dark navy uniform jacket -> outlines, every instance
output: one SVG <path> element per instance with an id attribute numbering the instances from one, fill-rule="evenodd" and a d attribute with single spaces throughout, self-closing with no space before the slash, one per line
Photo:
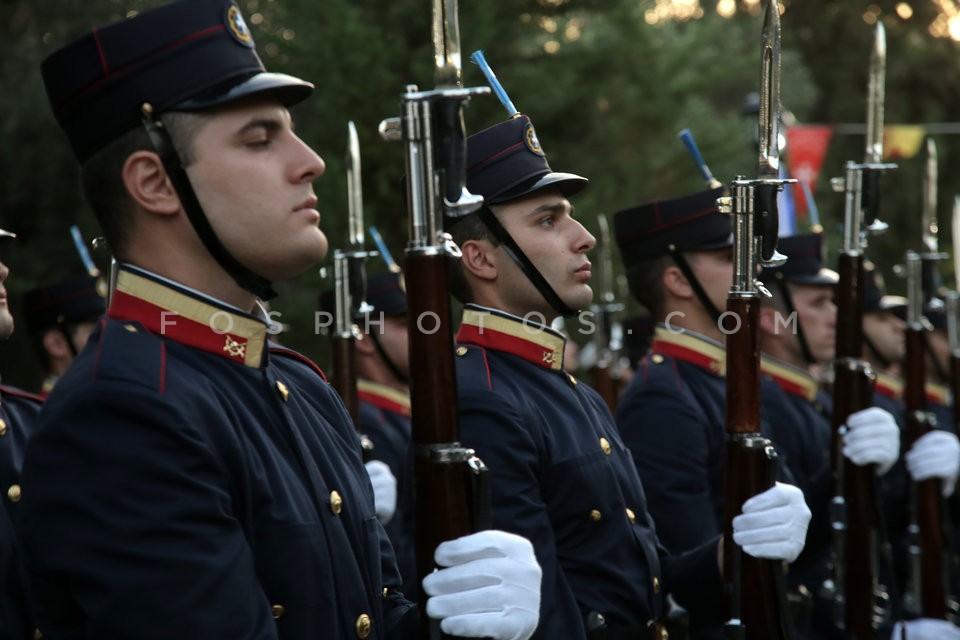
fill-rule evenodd
<path id="1" fill-rule="evenodd" d="M 394 592 L 400 581 L 389 542 L 375 515 L 372 494 L 352 423 L 336 393 L 311 361 L 290 350 L 269 346 L 264 321 L 131 267 L 123 267 L 107 317 L 45 403 L 23 466 L 22 537 L 40 628 L 46 638 L 230 639 L 391 638 L 412 605 Z"/>
<path id="2" fill-rule="evenodd" d="M 832 417 L 832 400 L 810 373 L 764 354 L 761 359 L 762 380 L 761 385 L 762 412 L 778 451 L 789 461 L 790 472 L 803 492 L 812 515 L 803 552 L 789 567 L 788 584 L 795 588 L 802 586 L 815 598 L 810 632 L 804 638 L 845 637 L 833 630 L 834 624 L 830 603 L 820 587 L 830 576 L 833 542 L 829 507 L 834 491 L 831 451 L 833 440 Z"/>
<path id="3" fill-rule="evenodd" d="M 413 477 L 413 450 L 411 430 L 411 410 L 409 394 L 361 378 L 358 382 L 361 431 L 370 438 L 374 445 L 372 457 L 387 464 L 397 481 L 397 504 L 395 514 L 384 527 L 392 544 L 403 580 L 402 591 L 407 598 L 416 602 L 419 594 L 415 555 L 415 523 Z"/>
<path id="4" fill-rule="evenodd" d="M 726 432 L 726 356 L 724 346 L 690 330 L 669 329 L 664 325 L 657 325 L 649 352 L 640 363 L 627 389 L 620 398 L 616 419 L 622 439 L 630 449 L 650 501 L 650 508 L 661 542 L 674 554 L 687 551 L 720 534 L 724 527 L 724 468 Z M 691 626 L 699 637 L 720 637 L 721 631 L 691 609 Z M 795 484 L 786 466 L 785 455 L 780 452 L 779 476 L 784 480 Z M 761 432 L 770 438 L 769 428 L 763 422 Z"/>
<path id="5" fill-rule="evenodd" d="M 631 457 L 620 438 L 610 412 L 596 391 L 562 370 L 564 337 L 550 328 L 497 311 L 467 305 L 458 335 L 457 368 L 461 437 L 464 445 L 473 448 L 490 469 L 494 526 L 529 537 L 543 570 L 540 624 L 534 637 L 545 640 L 586 638 L 584 617 L 594 611 L 603 615 L 610 628 L 639 625 L 664 612 L 664 593 L 671 590 L 683 606 L 721 610 L 722 582 L 717 565 L 716 537 L 688 554 L 671 558 L 659 544 L 645 495 Z"/>
<path id="6" fill-rule="evenodd" d="M 0 511 L 0 640 L 28 640 L 34 637 L 35 626 L 28 609 L 26 593 L 26 581 L 22 566 L 19 547 L 15 537 L 15 523 L 19 521 L 22 495 L 21 474 L 24 452 L 42 405 L 40 397 L 9 386 L 0 386 L 0 493 L 3 507 Z"/>

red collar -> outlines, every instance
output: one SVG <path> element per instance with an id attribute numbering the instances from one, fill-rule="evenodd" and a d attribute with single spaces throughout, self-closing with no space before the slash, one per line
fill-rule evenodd
<path id="1" fill-rule="evenodd" d="M 108 317 L 121 321 L 135 321 L 152 333 L 162 335 L 175 341 L 256 368 L 263 362 L 267 342 L 266 325 L 263 321 L 234 309 L 215 305 L 172 285 L 122 269 L 118 274 L 117 285 L 107 312 Z"/>
<path id="2" fill-rule="evenodd" d="M 761 371 L 772 378 L 785 392 L 791 395 L 803 398 L 811 402 L 815 400 L 820 385 L 809 372 L 784 362 L 761 355 Z"/>
<path id="3" fill-rule="evenodd" d="M 565 339 L 561 334 L 546 326 L 494 310 L 476 307 L 466 307 L 456 339 L 458 343 L 469 344 L 501 351 L 515 355 L 539 366 L 556 371 L 562 371 Z"/>
<path id="4" fill-rule="evenodd" d="M 672 331 L 663 326 L 655 327 L 654 338 L 650 350 L 652 355 L 659 354 L 690 363 L 707 370 L 723 378 L 726 374 L 726 355 L 724 347 L 713 341 L 699 334 L 686 330 L 681 333 L 676 330 Z"/>
<path id="5" fill-rule="evenodd" d="M 903 390 L 903 381 L 897 377 L 884 373 L 878 373 L 875 388 L 876 392 L 885 397 L 896 400 L 901 399 Z"/>
<path id="6" fill-rule="evenodd" d="M 358 379 L 358 397 L 361 401 L 365 401 L 381 409 L 408 417 L 412 416 L 409 393 L 405 393 L 384 385 L 365 380 Z"/>

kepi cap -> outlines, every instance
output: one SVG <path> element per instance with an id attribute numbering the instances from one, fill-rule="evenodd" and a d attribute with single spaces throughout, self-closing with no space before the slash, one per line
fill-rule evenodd
<path id="1" fill-rule="evenodd" d="M 586 178 L 570 173 L 555 172 L 551 169 L 531 121 L 526 115 L 520 115 L 469 136 L 467 142 L 467 188 L 471 193 L 483 196 L 486 204 L 497 204 L 520 198 L 549 186 L 557 186 L 566 198 L 580 192 L 589 183 Z"/>
<path id="2" fill-rule="evenodd" d="M 67 279 L 32 289 L 24 294 L 22 300 L 23 312 L 28 329 L 32 334 L 60 325 L 95 320 L 106 312 L 106 282 L 101 278 L 87 275 Z"/>
<path id="3" fill-rule="evenodd" d="M 807 233 L 780 237 L 777 244 L 777 251 L 788 257 L 786 262 L 777 267 L 763 267 L 761 279 L 765 281 L 779 280 L 794 284 L 831 286 L 837 284 L 840 276 L 834 271 L 823 267 L 822 233 Z"/>
<path id="4" fill-rule="evenodd" d="M 729 217 L 719 212 L 716 201 L 724 193 L 721 187 L 673 199 L 657 200 L 617 212 L 613 217 L 614 235 L 626 268 L 630 268 L 640 263 L 667 255 L 673 249 L 679 251 L 700 251 L 726 248 L 732 246 L 733 240 L 731 223 Z"/>
<path id="5" fill-rule="evenodd" d="M 51 54 L 42 62 L 42 73 L 49 101 L 56 118 L 67 134 L 75 154 L 81 163 L 121 135 L 141 125 L 141 105 L 149 102 L 157 113 L 173 110 L 199 110 L 218 106 L 255 93 L 272 92 L 284 104 L 289 106 L 307 97 L 313 89 L 312 84 L 291 76 L 267 72 L 255 50 L 252 36 L 237 5 L 231 0 L 180 0 L 95 30 Z"/>

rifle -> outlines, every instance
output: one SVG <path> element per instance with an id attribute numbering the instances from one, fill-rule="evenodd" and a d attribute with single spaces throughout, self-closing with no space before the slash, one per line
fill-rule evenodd
<path id="1" fill-rule="evenodd" d="M 756 279 L 758 259 L 773 264 L 783 263 L 783 256 L 776 252 L 778 229 L 777 194 L 784 184 L 796 181 L 779 179 L 778 121 L 779 115 L 780 30 L 778 0 L 772 0 L 767 7 L 763 26 L 760 89 L 758 178 L 750 180 L 738 176 L 731 184 L 728 195 L 717 200 L 720 212 L 734 215 L 734 277 L 728 297 L 726 319 L 737 318 L 740 325 L 727 329 L 726 421 L 725 486 L 725 540 L 732 541 L 732 521 L 747 499 L 773 486 L 777 468 L 777 454 L 771 442 L 760 434 L 760 375 L 759 318 L 760 294 L 771 295 Z M 728 597 L 728 620 L 725 625 L 726 638 L 757 640 L 782 640 L 792 637 L 792 624 L 787 606 L 784 563 L 777 561 L 758 559 L 746 554 L 736 545 L 726 544 L 725 548 L 724 575 Z"/>
<path id="2" fill-rule="evenodd" d="M 622 330 L 615 323 L 614 315 L 623 309 L 623 304 L 617 303 L 613 284 L 614 279 L 611 249 L 612 244 L 606 217 L 598 214 L 599 234 L 598 263 L 599 301 L 593 308 L 596 327 L 593 336 L 596 360 L 590 370 L 594 387 L 604 400 L 611 412 L 615 413 L 619 397 L 622 372 L 619 355 L 622 348 Z"/>
<path id="3" fill-rule="evenodd" d="M 443 229 L 442 216 L 461 217 L 482 207 L 483 199 L 466 191 L 466 136 L 462 110 L 471 97 L 489 92 L 488 87 L 468 88 L 461 87 L 461 56 L 456 0 L 433 0 L 433 39 L 435 54 L 435 90 L 419 91 L 416 85 L 408 85 L 400 98 L 400 117 L 382 120 L 379 131 L 386 141 L 402 140 L 405 145 L 406 192 L 409 217 L 409 241 L 406 249 L 405 278 L 408 284 L 408 312 L 418 329 L 409 333 L 412 440 L 416 446 L 414 474 L 418 579 L 434 570 L 433 554 L 437 544 L 487 527 L 490 519 L 486 467 L 473 450 L 462 446 L 459 441 L 457 391 L 454 357 L 454 335 L 447 275 L 448 260 L 459 258 L 459 249 Z M 437 623 L 423 623 L 419 635 L 423 639 L 441 636 Z"/>
<path id="4" fill-rule="evenodd" d="M 332 345 L 333 374 L 331 383 L 342 399 L 357 430 L 364 459 L 369 461 L 373 445 L 369 438 L 359 432 L 360 427 L 355 344 L 361 333 L 356 323 L 371 309 L 365 301 L 365 260 L 376 253 L 365 252 L 360 169 L 359 143 L 354 122 L 348 121 L 348 142 L 346 159 L 348 191 L 348 224 L 347 251 L 339 250 L 334 251 L 335 303 L 335 318 Z"/>
<path id="5" fill-rule="evenodd" d="M 910 563 L 909 588 L 905 596 L 905 608 L 914 615 L 945 620 L 947 612 L 947 545 L 942 526 L 942 519 L 945 511 L 941 495 L 942 488 L 940 479 L 931 478 L 920 482 L 910 482 L 910 519 L 908 527 L 908 548 Z M 906 265 L 908 290 L 907 325 L 905 332 L 906 355 L 904 364 L 906 423 L 905 447 L 909 449 L 921 437 L 936 428 L 936 417 L 928 411 L 925 393 L 925 335 L 929 326 L 923 316 L 922 258 L 915 252 L 906 252 Z"/>
<path id="6" fill-rule="evenodd" d="M 834 365 L 834 409 L 832 423 L 835 438 L 831 454 L 834 476 L 834 496 L 831 502 L 831 522 L 834 533 L 833 576 L 824 586 L 833 600 L 836 625 L 858 640 L 876 637 L 881 618 L 875 606 L 875 596 L 881 593 L 877 576 L 877 560 L 880 510 L 879 512 L 875 465 L 858 466 L 846 463 L 842 450 L 846 422 L 850 415 L 872 405 L 872 396 L 876 375 L 868 363 L 862 359 L 862 297 L 864 293 L 864 250 L 866 246 L 866 232 L 880 232 L 887 226 L 876 219 L 879 202 L 879 177 L 882 172 L 897 165 L 882 163 L 883 108 L 886 47 L 883 23 L 878 21 L 871 58 L 868 87 L 866 153 L 864 163 L 846 162 L 845 177 L 831 181 L 833 188 L 845 192 L 843 245 L 838 259 L 836 359 Z M 874 216 L 874 221 L 864 230 L 864 215 Z"/>
<path id="7" fill-rule="evenodd" d="M 955 196 L 951 225 L 951 235 L 954 249 L 953 253 L 955 288 L 946 294 L 946 309 L 948 338 L 950 347 L 950 383 L 952 400 L 953 422 L 953 432 L 960 434 L 960 378 L 960 332 L 958 332 L 958 322 L 960 322 L 960 196 Z M 958 496 L 959 492 L 955 492 L 953 496 Z M 960 497 L 954 499 L 960 501 Z"/>

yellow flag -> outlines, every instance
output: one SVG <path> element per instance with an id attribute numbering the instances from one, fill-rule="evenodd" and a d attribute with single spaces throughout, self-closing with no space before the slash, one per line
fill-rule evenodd
<path id="1" fill-rule="evenodd" d="M 921 125 L 890 125 L 884 127 L 884 139 L 883 143 L 884 153 L 884 160 L 905 159 L 913 157 L 918 152 L 926 134 L 925 128 Z"/>

